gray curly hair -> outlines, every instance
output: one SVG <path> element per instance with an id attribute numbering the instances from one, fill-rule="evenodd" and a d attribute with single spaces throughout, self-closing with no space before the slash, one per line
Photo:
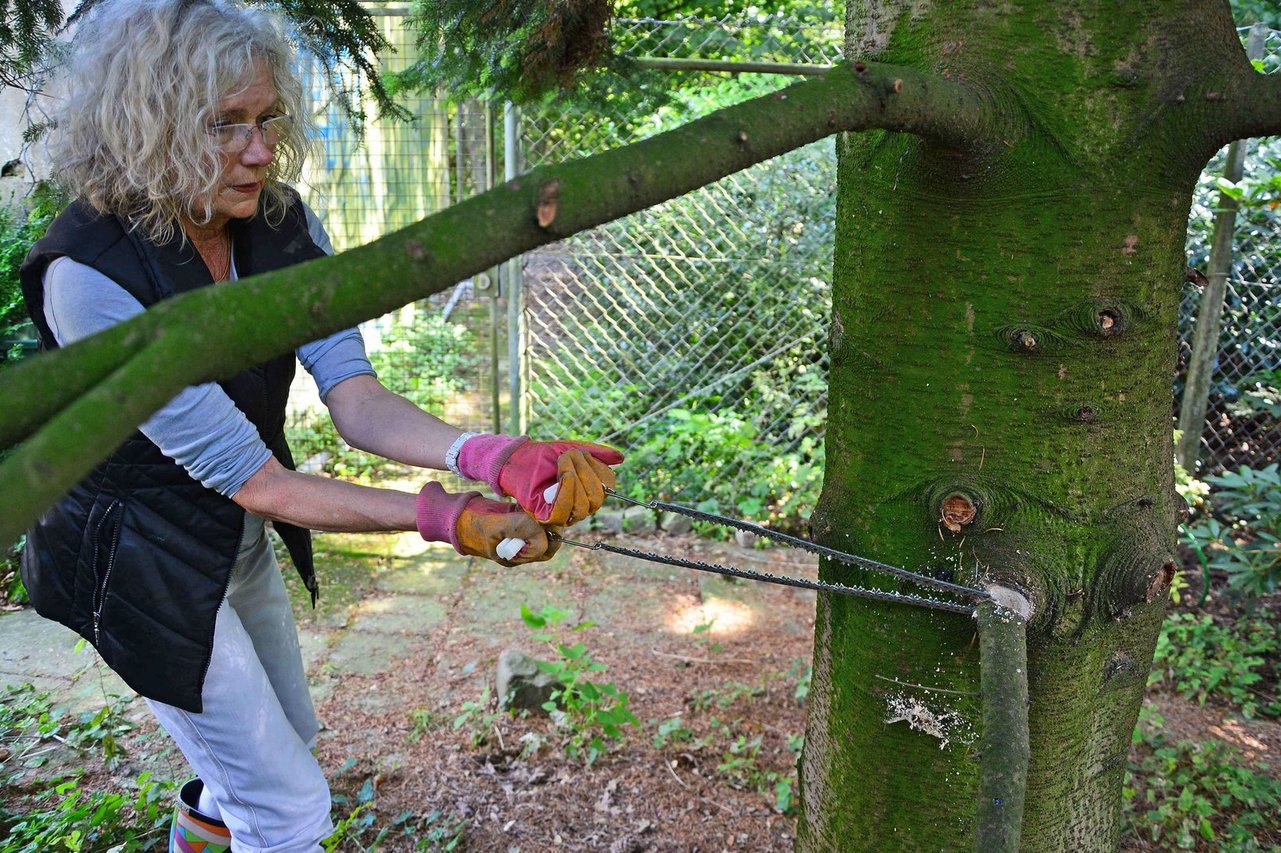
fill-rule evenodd
<path id="1" fill-rule="evenodd" d="M 279 99 L 279 108 L 293 119 L 291 130 L 280 140 L 264 181 L 264 211 L 270 221 L 282 217 L 286 205 L 283 184 L 299 179 L 311 126 L 303 107 L 303 87 L 291 67 L 295 54 L 277 17 L 230 0 L 108 0 L 97 5 L 80 25 L 73 40 L 66 99 L 56 117 L 51 152 L 59 185 L 100 211 L 122 216 L 159 244 L 173 239 L 187 218 L 200 226 L 210 222 L 222 165 L 206 128 L 215 118 L 219 100 L 249 84 L 259 62 L 266 63 Z"/>

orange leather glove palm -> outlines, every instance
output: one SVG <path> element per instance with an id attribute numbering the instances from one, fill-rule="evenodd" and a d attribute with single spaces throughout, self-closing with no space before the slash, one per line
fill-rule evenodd
<path id="1" fill-rule="evenodd" d="M 559 547 L 559 543 L 548 539 L 545 529 L 516 505 L 482 498 L 477 492 L 454 494 L 446 492 L 441 484 L 433 481 L 424 486 L 417 498 L 417 525 L 420 535 L 427 541 L 449 542 L 459 554 L 482 557 L 509 566 L 550 559 Z M 508 545 L 499 550 L 505 541 Z"/>

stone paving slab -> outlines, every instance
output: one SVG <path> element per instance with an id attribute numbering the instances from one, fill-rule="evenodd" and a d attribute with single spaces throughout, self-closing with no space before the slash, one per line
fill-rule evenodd
<path id="1" fill-rule="evenodd" d="M 656 631 L 686 632 L 701 621 L 727 619 L 725 607 L 752 610 L 760 607 L 760 592 L 753 583 L 730 584 L 712 575 L 700 580 L 703 601 L 690 603 L 698 613 L 676 613 L 650 592 L 655 581 L 678 577 L 686 571 L 602 552 L 591 554 L 591 565 L 570 564 L 581 549 L 565 546 L 551 562 L 527 569 L 499 567 L 424 543 L 414 535 L 381 539 L 352 537 L 338 548 L 339 556 L 368 546 L 372 556 L 393 559 L 374 579 L 372 592 L 327 620 L 300 619 L 299 637 L 303 660 L 319 699 L 329 692 L 334 680 L 346 674 L 373 676 L 386 672 L 410 654 L 430 654 L 430 638 L 442 625 L 472 635 L 495 650 L 509 642 L 499 637 L 520 633 L 520 604 L 536 609 L 546 605 L 567 606 L 584 570 L 603 580 L 584 602 L 583 617 L 605 625 L 616 621 L 615 614 L 627 612 Z M 54 702 L 80 710 L 103 705 L 111 695 L 131 695 L 127 686 L 99 660 L 96 654 L 71 631 L 28 610 L 0 614 L 0 686 L 31 683 L 52 693 Z M 709 601 L 725 603 L 718 611 Z M 760 559 L 752 552 L 745 561 Z"/>
<path id="2" fill-rule="evenodd" d="M 33 609 L 0 613 L 0 686 L 6 687 L 30 683 L 43 692 L 49 692 L 56 704 L 67 706 L 74 710 L 84 710 L 103 705 L 110 696 L 129 696 L 132 692 L 123 681 L 101 662 L 96 653 L 88 644 L 79 645 L 81 637 L 58 623 L 40 617 Z"/>

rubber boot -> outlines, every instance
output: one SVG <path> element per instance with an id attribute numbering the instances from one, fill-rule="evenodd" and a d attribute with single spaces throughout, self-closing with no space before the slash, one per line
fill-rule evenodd
<path id="1" fill-rule="evenodd" d="M 193 778 L 184 784 L 180 790 L 175 810 L 170 837 L 169 853 L 225 853 L 230 849 L 231 835 L 224 822 L 201 813 L 197 807 L 204 784 L 199 778 Z"/>

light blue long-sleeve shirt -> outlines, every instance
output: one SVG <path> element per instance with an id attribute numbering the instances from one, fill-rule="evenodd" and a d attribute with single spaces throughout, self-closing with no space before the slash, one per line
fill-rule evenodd
<path id="1" fill-rule="evenodd" d="M 272 456 L 255 428 L 216 382 L 186 387 L 140 427 L 142 433 L 204 485 L 230 498 Z M 44 278 L 44 314 L 58 344 L 65 345 L 105 329 L 146 310 L 133 296 L 100 272 L 63 256 L 49 265 Z M 317 383 L 322 401 L 339 382 L 357 375 L 374 374 L 357 329 L 348 329 L 298 348 L 295 355 Z M 333 253 L 331 241 L 315 214 L 307 207 L 308 230 L 316 244 L 329 255 Z M 233 266 L 230 277 L 237 277 Z"/>

